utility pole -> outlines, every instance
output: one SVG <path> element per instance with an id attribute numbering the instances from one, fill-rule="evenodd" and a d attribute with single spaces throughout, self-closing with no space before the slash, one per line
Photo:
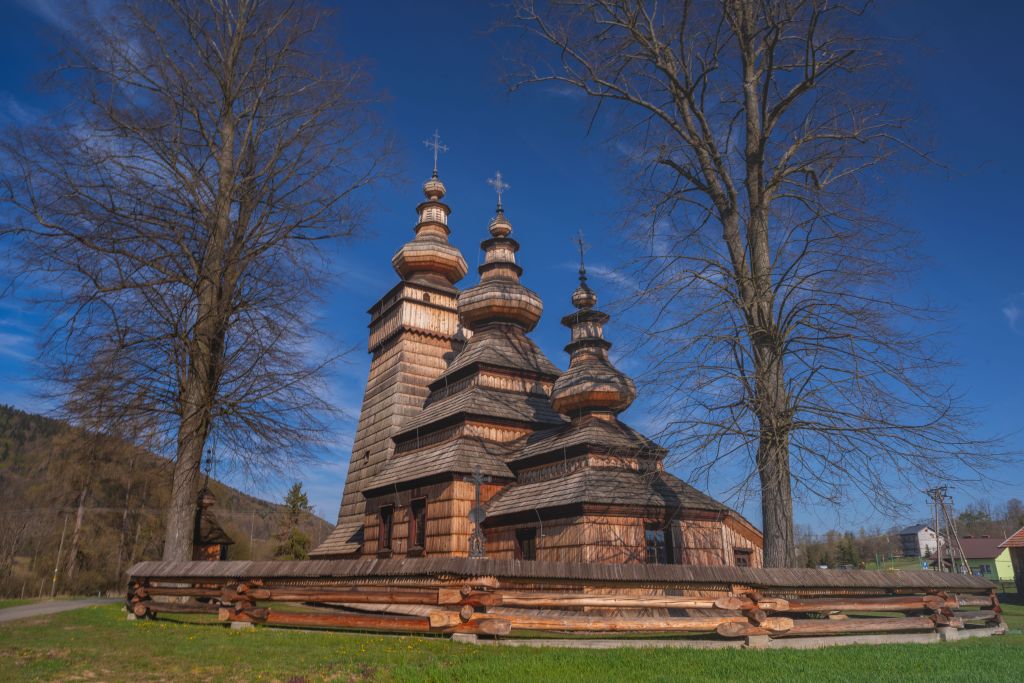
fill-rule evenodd
<path id="1" fill-rule="evenodd" d="M 950 564 L 950 571 L 955 573 L 959 572 L 970 573 L 970 567 L 960 540 L 949 508 L 951 504 L 947 486 L 939 486 L 926 491 L 932 501 L 936 538 L 936 553 L 939 571 L 944 571 L 943 564 L 943 557 L 948 553 Z M 959 552 L 960 568 L 956 566 L 957 556 Z M 945 527 L 945 535 L 943 535 L 943 523 Z M 946 500 L 950 501 L 948 506 Z"/>
<path id="2" fill-rule="evenodd" d="M 250 550 L 250 560 L 255 560 L 254 536 L 255 510 L 254 507 L 251 512 L 250 537 L 250 542 L 249 546 Z"/>
<path id="3" fill-rule="evenodd" d="M 51 590 L 51 598 L 55 597 L 56 593 L 58 573 L 64 542 L 66 529 L 68 520 L 68 516 L 66 513 L 63 527 L 52 577 Z"/>

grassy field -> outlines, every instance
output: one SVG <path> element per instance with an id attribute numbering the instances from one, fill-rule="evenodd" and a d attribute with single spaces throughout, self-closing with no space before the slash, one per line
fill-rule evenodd
<path id="1" fill-rule="evenodd" d="M 1006 612 L 1012 631 L 1007 636 L 928 645 L 854 646 L 809 651 L 657 650 L 575 650 L 490 647 L 458 644 L 439 638 L 384 636 L 262 629 L 232 631 L 219 624 L 192 619 L 127 622 L 119 607 L 108 605 L 0 625 L 0 681 L 73 680 L 129 681 L 204 680 L 305 682 L 310 681 L 476 681 L 496 683 L 503 681 L 756 681 L 760 683 L 791 681 L 848 682 L 1024 681 L 1024 606 L 1007 605 Z"/>
<path id="2" fill-rule="evenodd" d="M 19 606 L 22 605 L 30 604 L 38 600 L 31 598 L 18 599 L 20 598 L 5 598 L 0 600 L 0 609 Z"/>

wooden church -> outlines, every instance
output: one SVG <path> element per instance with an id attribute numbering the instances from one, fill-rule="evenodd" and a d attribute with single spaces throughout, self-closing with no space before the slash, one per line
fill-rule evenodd
<path id="1" fill-rule="evenodd" d="M 617 419 L 636 397 L 634 383 L 610 363 L 603 328 L 610 317 L 597 309 L 597 296 L 587 283 L 582 261 L 579 286 L 571 295 L 572 311 L 561 320 L 570 331 L 568 370 L 560 371 L 528 336 L 542 315 L 541 298 L 519 282 L 523 270 L 515 261 L 519 247 L 502 207 L 500 173 L 495 180 L 499 204 L 481 246 L 485 254 L 478 285 L 460 291 L 455 285 L 469 272 L 461 252 L 448 242 L 450 208 L 442 201 L 447 190 L 435 172 L 424 185 L 414 239 L 400 248 L 391 261 L 401 281 L 370 308 L 369 350 L 372 359 L 336 529 L 311 555 L 318 559 L 385 557 L 474 557 L 571 562 L 762 566 L 762 538 L 758 529 L 736 512 L 664 470 L 665 450 Z"/>

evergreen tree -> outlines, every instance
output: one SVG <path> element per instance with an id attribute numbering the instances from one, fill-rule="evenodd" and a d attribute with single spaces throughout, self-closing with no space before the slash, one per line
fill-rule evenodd
<path id="1" fill-rule="evenodd" d="M 309 537 L 301 530 L 300 525 L 304 516 L 312 513 L 312 508 L 308 500 L 308 496 L 302 489 L 301 483 L 295 482 L 285 496 L 285 519 L 281 530 L 275 537 L 279 543 L 275 550 L 275 557 L 279 559 L 291 559 L 296 560 L 308 558 L 311 542 Z"/>

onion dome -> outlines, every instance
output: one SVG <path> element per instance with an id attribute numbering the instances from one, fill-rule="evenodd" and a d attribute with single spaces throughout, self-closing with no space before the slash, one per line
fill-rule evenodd
<path id="1" fill-rule="evenodd" d="M 636 395 L 635 386 L 631 379 L 614 367 L 608 359 L 608 351 L 612 344 L 603 338 L 603 326 L 610 318 L 606 313 L 596 310 L 597 294 L 586 284 L 586 273 L 581 259 L 579 287 L 572 293 L 572 302 L 577 311 L 564 317 L 561 322 L 572 330 L 571 341 L 564 349 L 570 354 L 570 366 L 554 383 L 551 398 L 554 409 L 564 415 L 575 417 L 587 414 L 614 416 L 630 406 Z"/>
<path id="2" fill-rule="evenodd" d="M 420 219 L 414 229 L 416 237 L 399 249 L 392 259 L 393 268 L 403 280 L 452 286 L 467 274 L 468 266 L 460 251 L 448 242 L 450 231 L 447 224 L 451 208 L 441 201 L 447 190 L 435 171 L 431 178 L 423 184 L 423 190 L 426 200 L 416 207 Z"/>
<path id="3" fill-rule="evenodd" d="M 523 328 L 527 332 L 533 329 L 541 317 L 543 307 L 539 295 L 520 284 L 521 267 L 515 263 L 515 254 L 519 248 L 518 242 L 510 237 L 512 226 L 504 214 L 499 195 L 497 211 L 488 228 L 492 237 L 482 242 L 481 247 L 485 253 L 484 263 L 478 268 L 480 275 L 480 284 L 461 292 L 458 299 L 459 316 L 464 325 L 475 332 L 490 323 L 511 323 Z"/>

